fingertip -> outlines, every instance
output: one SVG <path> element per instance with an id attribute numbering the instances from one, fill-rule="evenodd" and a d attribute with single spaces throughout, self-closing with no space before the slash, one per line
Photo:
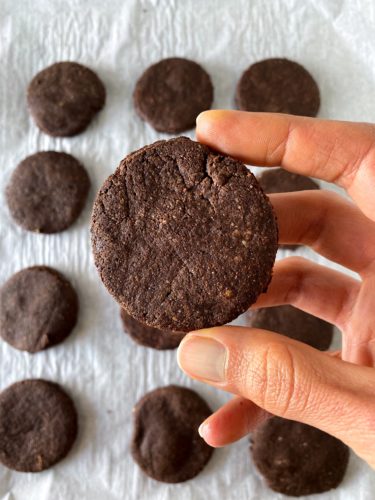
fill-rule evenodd
<path id="1" fill-rule="evenodd" d="M 239 159 L 246 162 L 250 148 L 249 137 L 254 137 L 251 131 L 256 129 L 256 117 L 257 113 L 252 113 L 235 110 L 226 110 L 220 109 L 218 110 L 211 110 L 202 112 L 197 118 L 196 136 L 198 141 L 216 150 Z"/>
<path id="2" fill-rule="evenodd" d="M 218 109 L 220 110 L 207 110 L 202 112 L 198 115 L 196 119 L 196 123 L 197 127 L 202 127 L 205 123 L 209 123 L 214 120 L 221 117 L 227 111 L 223 110 Z"/>
<path id="3" fill-rule="evenodd" d="M 186 342 L 186 338 L 190 335 L 188 333 L 182 340 L 179 345 L 177 349 L 176 357 L 177 359 L 177 363 L 179 367 L 183 372 L 184 370 L 184 369 L 182 365 L 182 354 L 184 347 L 184 343 Z"/>
<path id="4" fill-rule="evenodd" d="M 198 330 L 191 332 L 187 333 L 180 343 L 177 349 L 176 356 L 178 365 L 180 369 L 190 377 L 194 378 L 193 374 L 189 373 L 186 368 L 185 364 L 185 360 L 189 353 L 189 342 L 194 339 L 195 334 L 201 335 L 200 334 L 205 332 L 205 330 Z"/>
<path id="5" fill-rule="evenodd" d="M 197 130 L 200 129 L 201 125 L 202 127 L 206 119 L 211 112 L 209 109 L 208 111 L 204 111 L 199 114 L 196 119 L 196 122 Z"/>
<path id="6" fill-rule="evenodd" d="M 184 366 L 184 361 L 185 347 L 188 342 L 193 339 L 195 335 L 204 335 L 210 329 L 201 329 L 203 330 L 198 330 L 187 333 L 183 339 L 181 341 L 177 349 L 176 358 L 177 356 L 177 363 L 179 367 L 182 371 L 186 372 Z"/>
<path id="7" fill-rule="evenodd" d="M 200 437 L 204 439 L 204 422 L 199 426 L 198 430 L 198 434 L 199 432 Z"/>
<path id="8" fill-rule="evenodd" d="M 231 112 L 227 110 L 207 110 L 199 114 L 196 119 L 196 134 L 197 138 L 200 142 L 207 143 L 211 143 L 211 138 L 215 136 L 218 129 L 218 125 L 221 125 L 226 118 L 226 115 Z"/>
<path id="9" fill-rule="evenodd" d="M 177 360 L 180 367 L 190 377 L 211 383 L 220 383 L 225 381 L 225 367 L 227 354 L 226 347 L 221 343 L 215 339 L 207 336 L 194 334 L 187 337 L 180 345 L 177 354 Z"/>
<path id="10" fill-rule="evenodd" d="M 212 431 L 211 425 L 210 424 L 209 419 L 206 419 L 200 426 L 198 430 L 198 432 L 200 436 L 208 445 L 212 447 L 217 448 L 224 446 L 221 442 L 216 439 L 215 441 L 215 435 Z"/>

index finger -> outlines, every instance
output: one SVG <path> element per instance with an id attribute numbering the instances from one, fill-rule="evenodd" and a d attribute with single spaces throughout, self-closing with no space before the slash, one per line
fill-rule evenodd
<path id="1" fill-rule="evenodd" d="M 375 221 L 375 198 L 374 194 L 375 184 L 375 126 L 371 124 L 322 120 L 283 114 L 242 112 L 242 111 L 214 110 L 201 113 L 197 119 L 197 139 L 215 149 L 240 159 L 246 163 L 263 166 L 281 166 L 289 171 L 311 176 L 335 183 L 344 188 L 367 216 Z"/>

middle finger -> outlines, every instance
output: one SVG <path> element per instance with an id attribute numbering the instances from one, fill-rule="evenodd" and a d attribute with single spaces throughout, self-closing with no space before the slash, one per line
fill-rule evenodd
<path id="1" fill-rule="evenodd" d="M 366 271 L 375 259 L 375 223 L 366 217 L 354 204 L 335 193 L 323 190 L 321 191 L 308 191 L 291 193 L 275 194 L 270 195 L 270 199 L 277 215 L 279 227 L 279 239 L 281 244 L 304 244 L 309 246 L 321 255 L 354 271 L 364 276 Z"/>

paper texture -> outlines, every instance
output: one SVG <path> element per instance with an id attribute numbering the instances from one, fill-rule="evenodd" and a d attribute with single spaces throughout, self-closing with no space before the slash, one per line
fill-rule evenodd
<path id="1" fill-rule="evenodd" d="M 210 0 L 159 1 L 145 0 L 80 1 L 76 0 L 0 0 L 0 283 L 21 268 L 36 264 L 50 265 L 65 273 L 77 288 L 81 305 L 78 325 L 70 338 L 58 347 L 32 356 L 15 350 L 0 341 L 0 389 L 22 378 L 42 377 L 61 383 L 74 397 L 80 415 L 80 434 L 76 445 L 65 461 L 40 474 L 19 474 L 0 466 L 0 500 L 121 500 L 125 499 L 186 500 L 214 499 L 261 500 L 282 498 L 266 488 L 252 466 L 246 439 L 230 447 L 216 451 L 210 463 L 196 479 L 180 485 L 166 485 L 147 479 L 133 462 L 129 450 L 133 404 L 148 391 L 159 386 L 175 383 L 195 388 L 215 410 L 230 397 L 212 388 L 191 381 L 178 370 L 174 351 L 158 352 L 136 346 L 122 331 L 117 306 L 102 285 L 94 267 L 89 244 L 89 217 L 95 192 L 127 153 L 162 137 L 136 116 L 131 97 L 135 81 L 149 64 L 168 56 L 185 56 L 201 63 L 212 76 L 215 92 L 214 107 L 231 108 L 237 80 L 248 65 L 265 57 L 284 56 L 298 61 L 311 71 L 320 86 L 322 101 L 320 117 L 367 121 L 375 121 L 375 5 L 373 1 L 325 0 L 318 1 Z M 81 160 L 88 170 L 92 183 L 89 202 L 77 223 L 66 232 L 51 236 L 32 234 L 22 230 L 11 221 L 4 199 L 4 188 L 15 166 L 28 154 L 49 149 L 71 153 Z M 24 92 L 34 74 L 48 65 L 60 60 L 74 60 L 87 65 L 97 72 L 107 88 L 107 105 L 86 132 L 73 138 L 54 139 L 40 132 L 29 117 Z M 320 496 L 322 500 L 375 499 L 375 473 L 353 455 L 343 484 L 336 490 Z M 311 251 L 304 249 L 297 252 L 316 261 L 326 262 Z"/>

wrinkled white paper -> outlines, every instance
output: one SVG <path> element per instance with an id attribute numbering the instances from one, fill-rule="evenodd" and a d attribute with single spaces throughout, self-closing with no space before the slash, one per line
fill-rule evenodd
<path id="1" fill-rule="evenodd" d="M 121 500 L 125 499 L 188 500 L 209 499 L 264 500 L 282 498 L 266 488 L 254 469 L 249 456 L 247 439 L 214 453 L 212 460 L 198 477 L 184 484 L 166 485 L 147 478 L 132 461 L 129 448 L 133 404 L 146 392 L 159 386 L 174 383 L 195 387 L 215 410 L 230 397 L 212 388 L 191 381 L 178 370 L 174 351 L 158 352 L 136 346 L 122 331 L 117 306 L 101 284 L 93 264 L 89 243 L 89 216 L 95 192 L 127 153 L 162 137 L 139 119 L 134 112 L 131 95 L 136 79 L 149 64 L 167 56 L 185 56 L 200 62 L 212 76 L 215 89 L 215 107 L 232 108 L 236 82 L 249 63 L 271 56 L 285 56 L 298 61 L 309 69 L 319 84 L 322 98 L 321 117 L 375 122 L 375 3 L 371 0 L 268 1 L 264 0 L 110 0 L 90 0 L 0 0 L 0 282 L 4 282 L 12 273 L 28 265 L 41 264 L 51 265 L 66 274 L 77 288 L 81 305 L 79 321 L 73 335 L 60 346 L 34 356 L 19 352 L 0 341 L 0 389 L 22 378 L 42 377 L 61 383 L 74 397 L 80 415 L 80 431 L 78 441 L 66 459 L 50 470 L 37 474 L 15 473 L 0 465 L 0 500 Z M 28 154 L 49 149 L 71 153 L 79 158 L 87 168 L 92 182 L 90 200 L 78 222 L 65 233 L 50 236 L 27 233 L 13 223 L 6 208 L 3 193 L 13 169 Z M 74 138 L 54 139 L 40 132 L 29 117 L 25 100 L 25 87 L 36 72 L 59 60 L 74 60 L 90 66 L 105 82 L 108 103 L 86 132 Z M 375 473 L 352 454 L 347 475 L 339 488 L 319 498 L 373 500 L 375 496 Z M 326 262 L 308 249 L 300 249 L 298 253 L 320 262 Z"/>

